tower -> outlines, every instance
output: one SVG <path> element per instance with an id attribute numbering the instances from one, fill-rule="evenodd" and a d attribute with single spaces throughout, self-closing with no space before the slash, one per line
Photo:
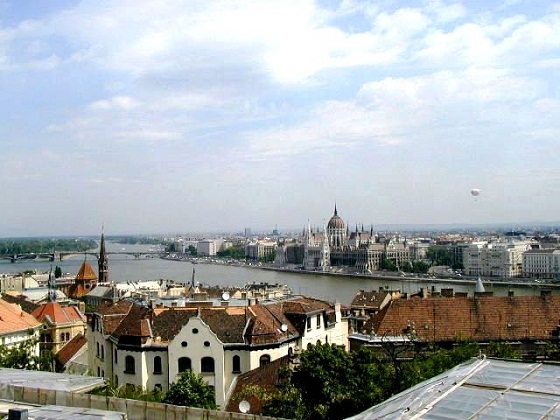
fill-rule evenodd
<path id="1" fill-rule="evenodd" d="M 338 216 L 337 207 L 335 202 L 334 214 L 329 221 L 327 227 L 327 232 L 329 241 L 329 245 L 333 248 L 341 248 L 346 244 L 347 230 L 344 222 L 340 216 Z"/>
<path id="2" fill-rule="evenodd" d="M 106 283 L 109 281 L 108 276 L 108 263 L 105 246 L 104 229 L 103 227 L 102 231 L 100 243 L 100 249 L 98 261 L 98 282 L 102 283 Z"/>

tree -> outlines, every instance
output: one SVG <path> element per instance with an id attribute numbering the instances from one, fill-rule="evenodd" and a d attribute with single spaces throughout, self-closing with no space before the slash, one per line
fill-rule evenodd
<path id="1" fill-rule="evenodd" d="M 166 393 L 163 399 L 164 403 L 183 406 L 196 407 L 210 409 L 218 409 L 215 400 L 214 391 L 212 387 L 205 383 L 201 375 L 197 375 L 192 370 L 188 369 L 179 375 L 177 381 L 172 384 Z"/>
<path id="2" fill-rule="evenodd" d="M 57 265 L 55 268 L 54 274 L 55 278 L 59 279 L 62 275 L 62 271 L 61 267 Z"/>
<path id="3" fill-rule="evenodd" d="M 383 387 L 386 364 L 380 362 L 378 358 L 369 350 L 363 349 L 350 353 L 340 346 L 325 344 L 318 344 L 301 353 L 300 364 L 281 383 L 275 392 L 268 396 L 268 400 L 263 406 L 263 415 L 299 419 L 341 419 L 360 412 L 369 407 L 382 401 L 387 395 Z"/>
<path id="4" fill-rule="evenodd" d="M 48 355 L 40 357 L 35 355 L 34 349 L 37 344 L 37 339 L 30 338 L 22 342 L 12 346 L 0 345 L 0 366 L 8 368 L 31 370 L 39 370 L 48 371 L 52 370 L 52 356 Z"/>
<path id="5" fill-rule="evenodd" d="M 398 268 L 394 261 L 391 260 L 386 258 L 383 258 L 380 263 L 380 269 L 384 270 L 393 271 L 398 271 Z"/>
<path id="6" fill-rule="evenodd" d="M 494 342 L 490 342 L 486 350 L 488 356 L 493 357 L 508 359 L 517 359 L 521 358 L 521 352 L 515 349 L 510 343 L 498 342 L 492 341 Z"/>

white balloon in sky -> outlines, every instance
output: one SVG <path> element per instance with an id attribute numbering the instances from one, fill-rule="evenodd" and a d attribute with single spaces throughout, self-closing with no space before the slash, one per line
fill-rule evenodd
<path id="1" fill-rule="evenodd" d="M 471 191 L 471 195 L 477 197 L 475 196 L 479 196 L 481 194 L 481 190 L 476 188 L 473 188 Z"/>

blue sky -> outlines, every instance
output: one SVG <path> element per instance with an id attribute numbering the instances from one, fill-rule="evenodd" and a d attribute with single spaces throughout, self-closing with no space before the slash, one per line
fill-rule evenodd
<path id="1" fill-rule="evenodd" d="M 560 166 L 557 158 L 560 147 L 560 3 L 551 1 L 320 1 L 296 0 L 152 1 L 130 0 L 42 1 L 0 0 L 0 175 L 1 187 L 0 236 L 98 234 L 103 223 L 107 233 L 165 232 L 177 233 L 225 230 L 300 228 L 309 220 L 320 226 L 329 218 L 336 200 L 340 215 L 351 224 L 515 223 L 560 220 Z M 469 192 L 473 187 L 483 190 L 476 202 Z"/>

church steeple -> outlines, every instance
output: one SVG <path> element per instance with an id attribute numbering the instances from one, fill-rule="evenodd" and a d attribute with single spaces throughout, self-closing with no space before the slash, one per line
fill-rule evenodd
<path id="1" fill-rule="evenodd" d="M 55 302 L 57 297 L 56 281 L 56 277 L 53 274 L 52 269 L 52 265 L 51 267 L 48 279 L 48 298 L 49 302 Z"/>
<path id="2" fill-rule="evenodd" d="M 108 283 L 108 263 L 105 246 L 104 227 L 102 227 L 102 231 L 100 243 L 100 249 L 98 263 L 98 283 Z"/>

